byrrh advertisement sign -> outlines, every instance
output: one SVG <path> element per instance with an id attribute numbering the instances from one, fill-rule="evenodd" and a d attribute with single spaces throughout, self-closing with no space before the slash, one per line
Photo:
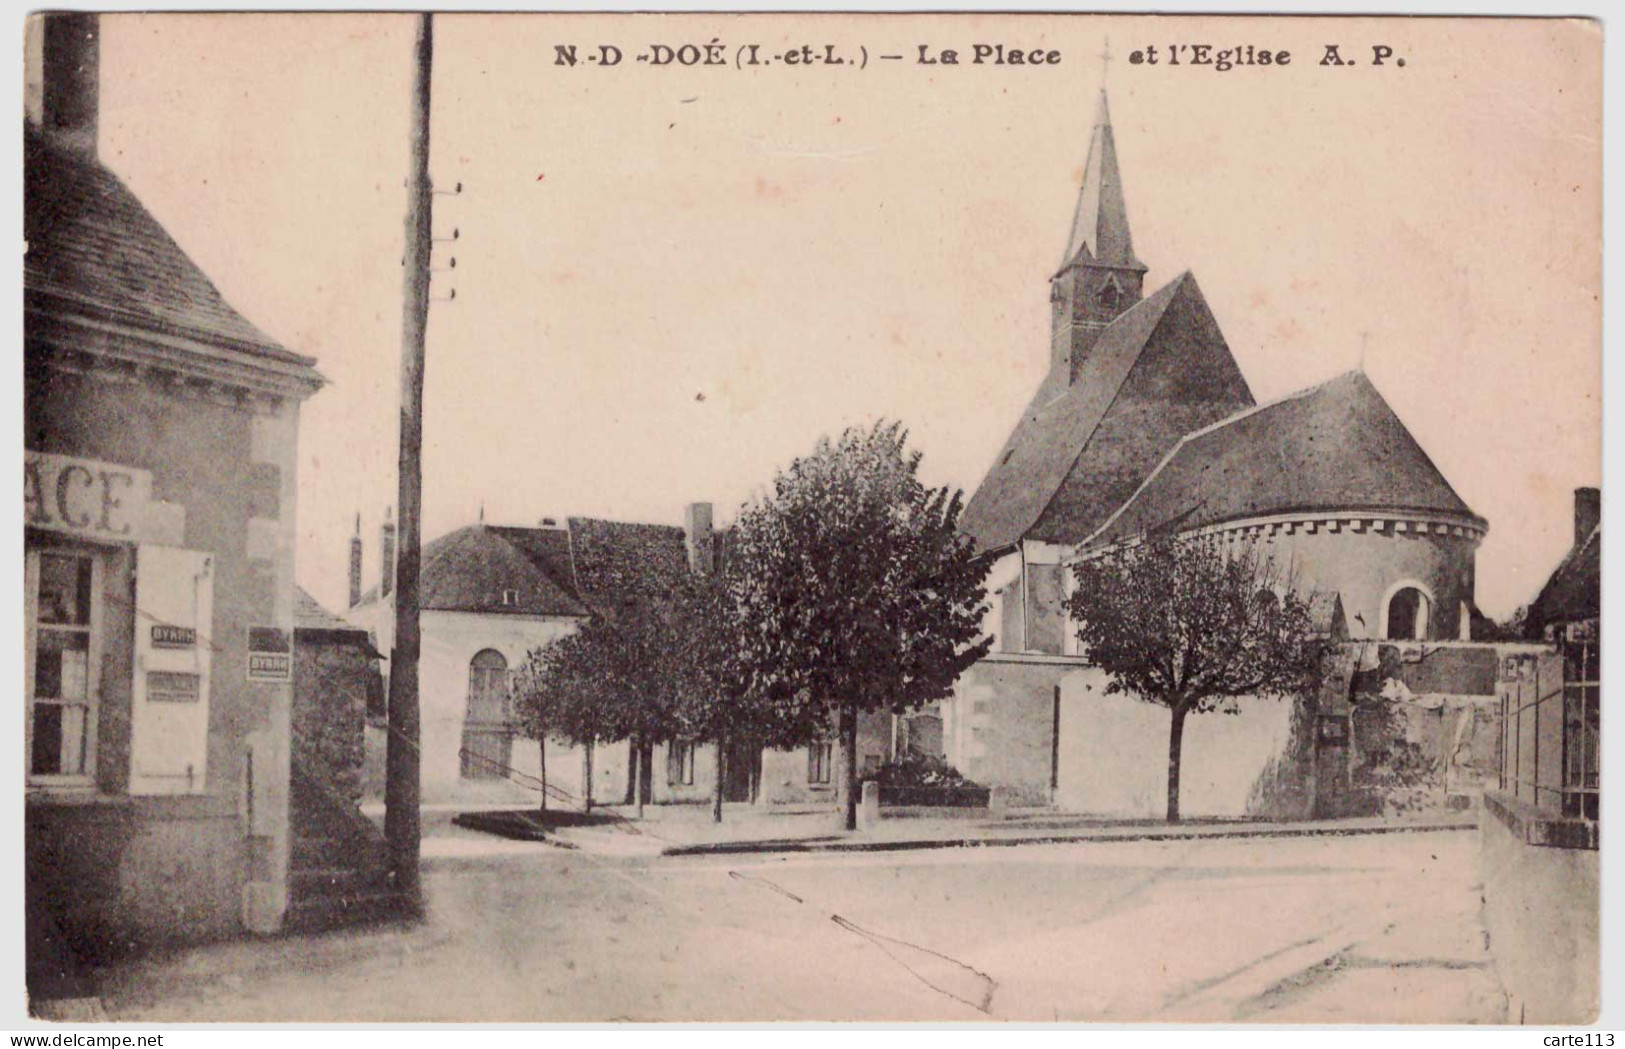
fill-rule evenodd
<path id="1" fill-rule="evenodd" d="M 109 462 L 30 451 L 25 451 L 24 492 L 25 524 L 31 527 L 99 539 L 137 541 L 151 493 L 151 473 Z"/>

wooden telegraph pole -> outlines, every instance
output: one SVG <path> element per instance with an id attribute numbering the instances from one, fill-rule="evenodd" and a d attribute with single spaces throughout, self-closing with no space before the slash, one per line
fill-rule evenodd
<path id="1" fill-rule="evenodd" d="M 432 238 L 432 190 L 428 170 L 430 146 L 430 88 L 433 42 L 432 14 L 419 14 L 415 45 L 415 75 L 412 100 L 411 163 L 408 186 L 401 363 L 401 391 L 399 441 L 399 526 L 395 594 L 394 648 L 391 661 L 385 799 L 385 830 L 396 889 L 406 895 L 413 908 L 420 904 L 419 868 L 420 848 L 419 660 L 421 644 L 419 619 L 422 409 L 426 333 L 429 305 Z"/>

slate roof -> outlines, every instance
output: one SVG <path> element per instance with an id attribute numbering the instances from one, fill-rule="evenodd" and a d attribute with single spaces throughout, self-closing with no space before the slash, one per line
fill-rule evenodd
<path id="1" fill-rule="evenodd" d="M 1121 509 L 1087 541 L 1098 546 L 1158 528 L 1176 526 L 1183 530 L 1229 521 L 1285 513 L 1325 511 L 1418 512 L 1470 518 L 1482 528 L 1486 524 L 1467 507 L 1365 375 L 1357 370 L 1267 405 L 1245 411 L 1183 438 Z"/>
<path id="2" fill-rule="evenodd" d="M 496 529 L 474 524 L 440 537 L 424 546 L 420 580 L 422 609 L 524 615 L 584 616 L 590 613 L 568 584 L 554 578 L 555 565 L 544 556 L 549 540 L 518 541 L 511 534 L 519 529 Z M 515 591 L 514 603 L 504 604 L 504 591 Z"/>
<path id="3" fill-rule="evenodd" d="M 1103 87 L 1099 97 L 1094 128 L 1085 164 L 1083 181 L 1062 268 L 1092 262 L 1144 271 L 1146 267 L 1135 257 L 1106 95 Z"/>
<path id="4" fill-rule="evenodd" d="M 441 536 L 424 546 L 420 580 L 422 609 L 522 615 L 581 616 L 612 613 L 626 604 L 669 593 L 689 572 L 685 535 L 682 527 L 571 517 L 566 528 L 471 525 Z M 376 586 L 364 594 L 357 607 L 378 601 Z M 517 591 L 514 604 L 503 604 L 505 590 Z"/>
<path id="5" fill-rule="evenodd" d="M 375 647 L 371 633 L 341 619 L 329 612 L 297 583 L 295 589 L 294 620 L 296 643 L 336 643 L 359 647 L 369 656 L 380 659 L 386 658 Z"/>
<path id="6" fill-rule="evenodd" d="M 1087 525 L 1071 541 L 1081 540 L 1113 511 L 1121 497 L 1091 482 L 1091 464 L 1079 460 L 1145 349 L 1179 298 L 1218 330 L 1192 274 L 1187 271 L 1122 314 L 1103 330 L 1081 365 L 1076 380 L 1060 391 L 1046 380 L 966 506 L 960 527 L 984 552 L 1005 549 L 1030 534 L 1070 476 L 1077 474 L 1081 483 L 1069 486 L 1067 518 Z M 1240 404 L 1252 404 L 1252 398 L 1236 370 Z M 1223 354 L 1230 369 L 1235 367 L 1226 350 Z"/>
<path id="7" fill-rule="evenodd" d="M 329 612 L 302 587 L 295 585 L 294 625 L 297 630 L 329 630 L 353 632 L 364 632 Z"/>
<path id="8" fill-rule="evenodd" d="M 31 299 L 46 299 L 59 308 L 141 328 L 200 341 L 250 356 L 311 369 L 308 378 L 319 381 L 312 359 L 288 351 L 240 315 L 123 182 L 98 161 L 51 143 L 47 137 L 25 124 L 25 290 Z"/>
<path id="9" fill-rule="evenodd" d="M 1547 624 L 1577 622 L 1597 618 L 1600 614 L 1601 524 L 1593 528 L 1585 540 L 1571 549 L 1546 582 L 1527 612 L 1525 625 L 1528 636 L 1539 639 Z"/>

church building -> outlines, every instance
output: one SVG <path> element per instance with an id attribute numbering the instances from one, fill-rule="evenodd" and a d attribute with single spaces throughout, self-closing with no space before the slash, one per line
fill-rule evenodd
<path id="1" fill-rule="evenodd" d="M 1061 267 L 1049 278 L 1052 322 L 1048 372 L 965 509 L 961 527 L 995 562 L 988 583 L 993 652 L 961 679 L 955 697 L 941 704 L 945 756 L 971 779 L 1004 786 L 1018 799 L 1094 807 L 1063 782 L 1067 743 L 1103 722 L 1080 696 L 1100 703 L 1103 680 L 1082 666 L 1064 608 L 1074 562 L 1156 529 L 1253 541 L 1306 592 L 1315 592 L 1326 630 L 1353 638 L 1460 641 L 1471 635 L 1475 555 L 1488 524 L 1468 508 L 1363 372 L 1349 373 L 1269 404 L 1259 406 L 1194 275 L 1188 270 L 1146 295 L 1147 265 L 1136 255 L 1105 92 L 1101 93 L 1079 201 Z M 1237 719 L 1204 719 L 1187 733 L 1186 794 L 1227 795 L 1216 811 L 1246 811 L 1254 777 L 1286 728 L 1282 713 L 1267 732 L 1238 732 Z M 1194 743 L 1190 732 L 1224 735 Z"/>

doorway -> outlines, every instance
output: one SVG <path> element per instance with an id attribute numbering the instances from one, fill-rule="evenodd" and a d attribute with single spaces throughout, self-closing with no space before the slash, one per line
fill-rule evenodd
<path id="1" fill-rule="evenodd" d="M 751 743 L 730 743 L 725 747 L 724 760 L 723 797 L 724 802 L 741 802 L 752 803 L 757 799 L 761 772 L 761 747 Z"/>

